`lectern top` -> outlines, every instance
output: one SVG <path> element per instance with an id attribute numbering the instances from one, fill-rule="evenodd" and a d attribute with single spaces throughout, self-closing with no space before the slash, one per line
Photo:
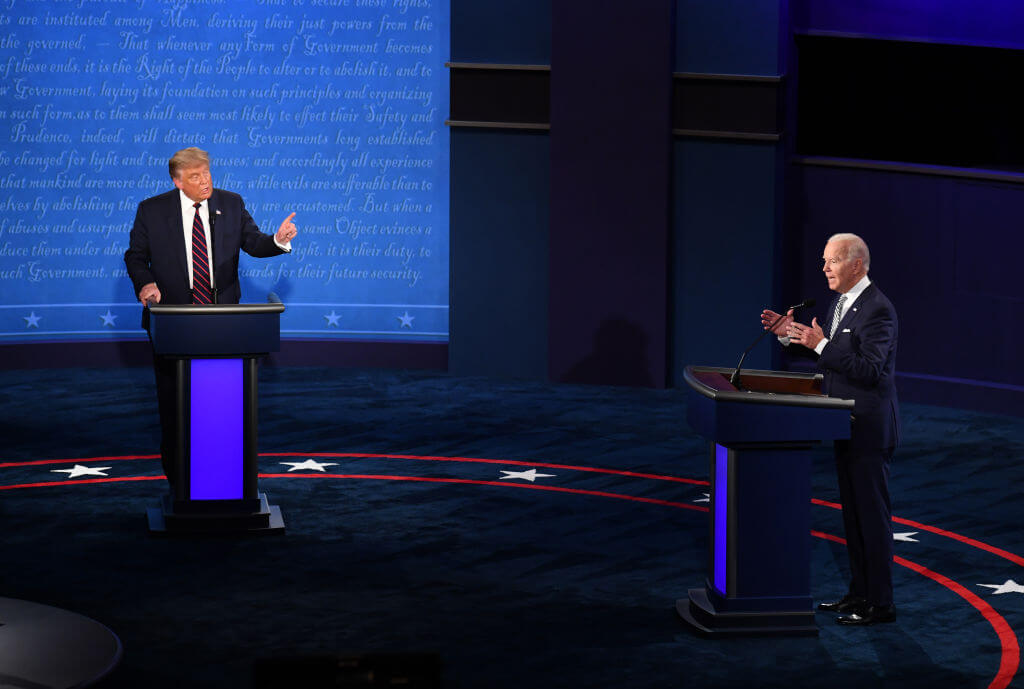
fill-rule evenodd
<path id="1" fill-rule="evenodd" d="M 196 358 L 214 356 L 260 356 L 280 350 L 280 314 L 285 310 L 282 303 L 260 304 L 182 305 L 151 306 L 150 337 L 155 352 L 164 355 Z"/>
<path id="2" fill-rule="evenodd" d="M 177 305 L 153 305 L 149 307 L 150 313 L 160 315 L 216 315 L 282 313 L 285 309 L 284 303 L 277 303 L 239 304 L 217 304 L 195 305 L 191 304 Z"/>
<path id="3" fill-rule="evenodd" d="M 815 407 L 837 409 L 853 409 L 854 401 L 834 398 L 823 394 L 821 390 L 822 376 L 818 374 L 793 372 L 757 370 L 743 370 L 742 375 L 743 390 L 737 390 L 728 380 L 734 369 L 714 367 L 686 366 L 684 377 L 691 389 L 716 401 Z"/>

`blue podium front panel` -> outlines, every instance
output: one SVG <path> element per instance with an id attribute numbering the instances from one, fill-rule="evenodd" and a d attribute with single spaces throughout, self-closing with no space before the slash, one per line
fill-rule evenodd
<path id="1" fill-rule="evenodd" d="M 712 444 L 714 454 L 714 484 L 711 504 L 713 517 L 713 586 L 723 596 L 730 594 L 727 573 L 729 534 L 729 494 L 730 490 L 729 473 L 729 450 L 718 443 Z"/>
<path id="2" fill-rule="evenodd" d="M 242 499 L 244 495 L 244 392 L 243 359 L 192 359 L 190 363 L 190 431 L 189 442 L 190 464 L 190 498 L 194 500 L 213 500 Z"/>

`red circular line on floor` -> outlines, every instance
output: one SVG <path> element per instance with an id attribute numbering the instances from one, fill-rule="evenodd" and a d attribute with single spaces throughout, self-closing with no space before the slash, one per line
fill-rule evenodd
<path id="1" fill-rule="evenodd" d="M 562 464 L 483 458 L 431 456 L 423 456 L 396 454 L 362 453 L 314 453 L 281 452 L 277 453 L 259 453 L 258 457 L 296 457 L 404 459 L 423 461 L 439 461 L 496 464 L 518 466 L 528 466 L 625 476 L 627 477 L 642 478 L 704 486 L 709 486 L 708 481 L 665 475 Z M 72 459 L 40 460 L 0 463 L 0 468 L 5 468 L 51 464 L 150 459 L 157 459 L 160 455 L 130 455 L 117 457 L 112 456 Z"/>
<path id="2" fill-rule="evenodd" d="M 130 482 L 161 480 L 165 480 L 167 478 L 162 475 L 156 476 L 116 477 L 111 477 L 92 479 L 76 479 L 47 482 L 41 482 L 0 486 L 0 490 L 10 490 L 24 488 L 31 488 L 57 486 L 82 485 L 88 484 Z"/>
<path id="3" fill-rule="evenodd" d="M 544 491 L 578 494 L 619 499 L 650 504 L 660 505 L 705 512 L 710 510 L 706 507 L 652 498 L 641 497 L 603 491 L 597 491 L 553 486 L 481 480 L 437 477 L 418 477 L 395 475 L 355 474 L 334 474 L 326 473 L 306 474 L 283 473 L 279 474 L 259 474 L 259 478 L 328 478 L 408 481 L 412 482 L 481 485 L 491 486 L 512 487 Z"/>
<path id="4" fill-rule="evenodd" d="M 980 612 L 993 628 L 1001 644 L 1000 666 L 988 689 L 1005 689 L 1018 671 L 1020 660 L 1020 649 L 1016 635 L 1004 618 L 984 600 L 957 582 L 928 568 L 899 556 L 894 556 L 894 562 L 933 580 L 959 596 Z M 845 545 L 847 540 L 832 534 L 812 530 L 813 536 Z"/>
<path id="5" fill-rule="evenodd" d="M 259 457 L 293 457 L 407 459 L 423 461 L 440 461 L 531 466 L 579 471 L 684 483 L 703 486 L 710 485 L 707 481 L 656 474 L 624 471 L 572 465 L 483 458 L 428 456 L 397 454 L 355 453 L 311 453 L 283 452 L 279 453 L 260 453 Z M 1024 568 L 1024 557 L 957 533 L 911 520 L 894 516 L 892 521 L 956 540 L 1007 560 Z M 74 459 L 40 460 L 21 462 L 0 463 L 0 468 L 51 464 L 155 459 L 160 455 L 127 455 Z M 812 504 L 841 510 L 841 505 L 812 497 Z M 54 482 L 1 487 L 0 490 L 21 487 L 34 487 L 58 484 Z"/>
<path id="6" fill-rule="evenodd" d="M 643 478 L 705 486 L 709 485 L 708 481 L 665 475 L 625 471 L 575 465 L 483 458 L 405 455 L 399 454 L 343 453 L 303 453 L 288 452 L 284 453 L 260 453 L 259 457 L 300 457 L 341 458 L 375 458 L 454 462 L 478 463 L 538 467 L 569 470 L 616 475 L 639 478 Z"/>
<path id="7" fill-rule="evenodd" d="M 454 478 L 364 474 L 330 474 L 326 473 L 306 474 L 285 473 L 281 474 L 258 474 L 259 478 L 325 478 L 405 481 L 427 483 L 438 483 L 484 485 L 511 487 L 544 491 L 578 494 L 619 499 L 704 512 L 710 511 L 708 507 L 651 498 L 602 491 L 598 491 L 552 486 Z M 165 475 L 156 476 L 126 477 L 110 477 L 91 479 L 79 479 L 0 486 L 0 490 L 10 490 L 24 488 L 112 483 L 138 481 L 165 480 Z"/>
<path id="8" fill-rule="evenodd" d="M 892 516 L 894 522 L 946 537 L 985 551 L 1024 567 L 1024 558 L 1016 554 L 957 533 L 904 518 Z M 843 509 L 841 504 L 812 498 L 812 503 L 820 506 L 824 506 L 839 510 Z"/>
<path id="9" fill-rule="evenodd" d="M 921 565 L 896 555 L 895 562 L 929 578 L 952 591 L 964 599 L 988 621 L 996 633 L 1001 645 L 1000 666 L 988 689 L 1005 689 L 1018 671 L 1020 659 L 1020 651 L 1016 636 L 1009 624 L 984 600 L 958 583 Z M 578 494 L 612 498 L 704 512 L 708 512 L 709 508 L 690 504 L 600 491 L 594 491 L 553 486 L 464 479 L 363 474 L 285 474 L 259 474 L 259 478 L 325 478 L 404 481 L 434 483 L 484 485 Z M 161 480 L 165 476 L 143 476 L 139 477 L 117 477 L 60 481 L 6 486 L 0 486 L 0 491 L 18 488 Z M 811 535 L 845 545 L 846 540 L 834 535 L 812 530 Z"/>
<path id="10" fill-rule="evenodd" d="M 62 459 L 40 460 L 0 463 L 0 468 L 4 468 L 42 465 L 107 461 L 124 461 L 144 459 L 158 459 L 161 455 L 134 455 L 82 458 L 76 459 Z"/>

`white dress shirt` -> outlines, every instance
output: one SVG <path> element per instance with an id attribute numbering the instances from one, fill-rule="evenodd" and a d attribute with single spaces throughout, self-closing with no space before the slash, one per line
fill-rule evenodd
<path id="1" fill-rule="evenodd" d="M 195 213 L 194 202 L 179 189 L 182 212 L 182 223 L 190 288 L 193 288 L 192 235 L 192 231 Z M 210 264 L 211 279 L 213 272 L 213 245 L 211 239 L 209 217 L 209 206 L 208 199 L 201 202 L 198 212 L 203 223 Z"/>
<path id="2" fill-rule="evenodd" d="M 867 275 L 864 275 L 850 290 L 845 293 L 846 299 L 841 311 L 836 322 L 837 325 L 844 318 L 858 298 L 871 283 Z M 816 353 L 821 354 L 830 340 L 824 337 L 815 348 Z"/>
<path id="3" fill-rule="evenodd" d="M 192 239 L 192 231 L 195 213 L 194 202 L 179 189 L 182 212 L 182 224 L 186 253 L 186 261 L 188 272 L 190 288 L 194 287 L 193 282 Z M 209 216 L 209 199 L 202 201 L 198 210 L 203 223 L 210 264 L 211 281 L 214 279 L 213 275 L 214 271 L 213 266 L 214 259 L 213 246 Z M 286 252 L 291 252 L 291 242 L 282 243 L 278 241 L 275 234 L 274 241 L 275 245 Z M 216 283 L 211 286 L 216 288 Z"/>

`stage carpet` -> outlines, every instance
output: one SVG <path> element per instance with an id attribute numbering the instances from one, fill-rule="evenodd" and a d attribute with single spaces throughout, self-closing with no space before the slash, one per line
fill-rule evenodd
<path id="1" fill-rule="evenodd" d="M 1020 635 L 1024 625 L 1024 422 L 1019 418 L 904 404 L 904 443 L 895 457 L 891 484 L 896 520 L 896 623 L 868 628 L 839 628 L 831 615 L 818 614 L 819 637 L 708 639 L 693 634 L 674 612 L 675 601 L 705 582 L 708 543 L 706 446 L 687 426 L 684 392 L 458 378 L 439 373 L 267 367 L 260 372 L 260 488 L 284 513 L 285 535 L 260 538 L 165 538 L 149 534 L 145 514 L 167 488 L 161 476 L 152 370 L 145 368 L 0 371 L 0 596 L 30 600 L 84 614 L 110 627 L 124 643 L 123 662 L 104 687 L 250 688 L 288 661 L 307 669 L 326 657 L 389 658 L 370 654 L 423 654 L 440 660 L 442 685 L 449 688 L 640 687 L 1024 687 L 1018 672 Z M 845 593 L 845 554 L 830 447 L 815 452 L 812 515 L 812 591 L 818 601 Z M 294 689 L 315 686 L 295 670 Z"/>

